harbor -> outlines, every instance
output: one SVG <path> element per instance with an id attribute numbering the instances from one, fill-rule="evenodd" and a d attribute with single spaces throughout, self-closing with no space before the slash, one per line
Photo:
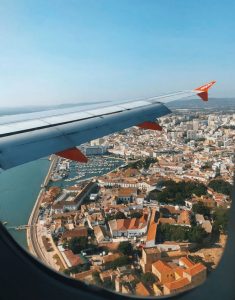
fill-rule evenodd
<path id="1" fill-rule="evenodd" d="M 82 181 L 98 177 L 108 173 L 119 167 L 123 166 L 126 162 L 124 160 L 119 158 L 108 156 L 90 156 L 87 163 L 79 163 L 65 159 L 60 158 L 55 162 L 51 172 L 51 180 L 49 183 L 50 186 L 55 186 L 66 187 L 74 185 Z"/>
<path id="2" fill-rule="evenodd" d="M 109 156 L 89 157 L 89 161 L 87 164 L 77 163 L 62 159 L 69 167 L 68 172 L 68 176 L 55 182 L 51 181 L 51 175 L 57 168 L 61 162 L 61 159 L 53 155 L 49 159 L 45 158 L 26 164 L 5 172 L 0 175 L 0 190 L 1 194 L 0 205 L 0 218 L 6 227 L 19 244 L 28 250 L 28 246 L 26 234 L 30 229 L 32 222 L 30 219 L 37 206 L 43 191 L 48 187 L 55 185 L 63 187 L 75 185 L 82 181 L 94 178 L 110 172 L 119 167 L 124 165 L 125 161 L 121 159 Z M 14 182 L 14 189 L 12 189 L 12 182 Z"/>

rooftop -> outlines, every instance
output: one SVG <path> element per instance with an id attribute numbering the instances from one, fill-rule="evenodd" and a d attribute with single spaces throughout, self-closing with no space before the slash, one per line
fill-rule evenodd
<path id="1" fill-rule="evenodd" d="M 190 283 L 190 281 L 186 278 L 180 278 L 180 279 L 170 282 L 164 284 L 170 291 L 180 289 L 189 285 Z"/>
<path id="2" fill-rule="evenodd" d="M 136 284 L 136 294 L 140 296 L 149 296 L 150 294 L 149 292 L 142 282 L 138 282 L 140 283 Z"/>
<path id="3" fill-rule="evenodd" d="M 171 272 L 172 270 L 172 268 L 165 262 L 161 260 L 160 260 L 156 261 L 156 262 L 152 264 L 152 268 L 153 267 L 160 273 L 164 273 Z"/>
<path id="4" fill-rule="evenodd" d="M 190 276 L 194 276 L 201 272 L 206 270 L 206 268 L 202 263 L 198 263 L 196 264 L 190 268 L 183 271 L 186 273 L 190 275 Z"/>

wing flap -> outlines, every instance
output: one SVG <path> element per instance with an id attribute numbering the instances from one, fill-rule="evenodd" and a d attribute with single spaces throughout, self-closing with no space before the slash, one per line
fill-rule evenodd
<path id="1" fill-rule="evenodd" d="M 86 156 L 78 149 L 75 147 L 73 148 L 71 148 L 64 151 L 62 151 L 55 153 L 57 155 L 61 157 L 65 158 L 79 162 L 85 163 L 89 161 L 88 160 Z"/>

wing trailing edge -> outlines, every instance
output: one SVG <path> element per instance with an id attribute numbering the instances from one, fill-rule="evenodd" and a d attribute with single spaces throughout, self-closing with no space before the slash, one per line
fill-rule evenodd
<path id="1" fill-rule="evenodd" d="M 217 81 L 213 81 L 211 82 L 206 84 L 195 89 L 195 91 L 199 91 L 198 96 L 204 101 L 208 101 L 208 91 L 216 82 Z"/>

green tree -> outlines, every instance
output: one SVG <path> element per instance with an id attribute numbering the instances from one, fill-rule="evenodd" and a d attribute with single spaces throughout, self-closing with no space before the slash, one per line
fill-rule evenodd
<path id="1" fill-rule="evenodd" d="M 180 205 L 185 205 L 185 200 L 189 198 L 194 194 L 198 196 L 205 195 L 207 194 L 207 188 L 204 184 L 196 182 L 187 182 L 183 181 L 179 182 L 175 182 L 171 180 L 165 180 L 167 181 L 162 181 L 158 183 L 159 186 L 164 187 L 166 187 L 160 193 L 156 191 L 151 191 L 148 196 L 148 199 L 155 199 L 161 203 Z"/>
<path id="2" fill-rule="evenodd" d="M 204 263 L 204 262 L 201 256 L 197 255 L 189 255 L 188 258 L 193 262 L 196 264 L 197 263 Z"/>
<path id="3" fill-rule="evenodd" d="M 156 283 L 157 279 L 156 276 L 152 273 L 150 272 L 148 272 L 144 274 L 141 274 L 141 281 L 146 285 L 152 285 L 155 281 Z"/>
<path id="4" fill-rule="evenodd" d="M 102 287 L 110 290 L 115 290 L 115 282 L 110 280 L 105 280 L 107 281 L 102 282 Z"/>
<path id="5" fill-rule="evenodd" d="M 102 284 L 102 282 L 100 278 L 100 275 L 98 271 L 94 271 L 92 274 L 92 278 L 93 278 L 95 284 L 100 285 Z"/>
<path id="6" fill-rule="evenodd" d="M 71 239 L 68 243 L 68 249 L 70 249 L 74 254 L 78 254 L 79 253 L 86 248 L 87 248 L 88 242 L 88 241 L 86 237 L 75 237 Z"/>
<path id="7" fill-rule="evenodd" d="M 194 226 L 196 227 L 192 227 L 190 231 L 188 233 L 188 238 L 189 242 L 200 243 L 202 243 L 204 238 L 206 238 L 208 235 L 204 229 L 200 226 Z"/>
<path id="8" fill-rule="evenodd" d="M 210 216 L 210 209 L 204 205 L 204 202 L 203 204 L 200 200 L 198 203 L 193 204 L 192 211 L 196 214 L 202 214 L 204 216 Z"/>
<path id="9" fill-rule="evenodd" d="M 229 218 L 229 210 L 224 208 L 219 207 L 215 209 L 213 216 L 214 222 L 213 224 L 215 231 L 218 230 L 223 233 L 226 233 L 227 231 L 228 222 Z"/>
<path id="10" fill-rule="evenodd" d="M 200 226 L 193 226 L 190 228 L 186 226 L 181 226 L 165 224 L 159 224 L 158 227 L 157 237 L 160 242 L 167 241 L 176 241 L 180 242 L 187 241 L 197 243 L 201 243 L 208 235 L 204 229 Z"/>
<path id="11" fill-rule="evenodd" d="M 228 182 L 221 179 L 217 179 L 210 181 L 210 182 L 208 186 L 209 187 L 213 189 L 215 191 L 219 193 L 225 194 L 226 195 L 230 195 L 232 190 L 232 185 Z"/>
<path id="12" fill-rule="evenodd" d="M 137 212 L 132 212 L 130 215 L 131 218 L 140 218 L 144 215 L 140 212 L 136 211 Z"/>
<path id="13" fill-rule="evenodd" d="M 133 251 L 133 248 L 131 243 L 127 241 L 123 241 L 122 243 L 121 241 L 118 247 L 118 252 L 119 250 L 122 254 L 127 255 L 132 255 Z"/>
<path id="14" fill-rule="evenodd" d="M 68 275 L 72 274 L 76 274 L 77 273 L 86 271 L 90 269 L 90 264 L 88 263 L 84 263 L 86 264 L 80 265 L 80 264 L 69 268 L 64 270 L 64 272 L 63 270 L 64 274 Z"/>
<path id="15" fill-rule="evenodd" d="M 116 269 L 118 267 L 125 266 L 123 265 L 128 265 L 131 261 L 131 259 L 127 256 L 122 256 L 113 261 L 105 263 L 104 265 L 105 269 Z"/>
<path id="16" fill-rule="evenodd" d="M 120 211 L 118 211 L 115 215 L 115 219 L 126 219 L 126 217 L 124 213 Z"/>

